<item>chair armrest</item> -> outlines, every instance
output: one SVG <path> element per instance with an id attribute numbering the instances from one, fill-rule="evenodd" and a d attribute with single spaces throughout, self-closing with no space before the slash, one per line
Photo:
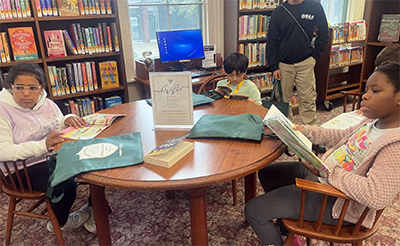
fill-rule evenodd
<path id="1" fill-rule="evenodd" d="M 302 179 L 296 178 L 296 187 L 303 190 L 310 191 L 327 195 L 345 199 L 352 199 L 343 193 L 337 189 L 330 185 Z"/>

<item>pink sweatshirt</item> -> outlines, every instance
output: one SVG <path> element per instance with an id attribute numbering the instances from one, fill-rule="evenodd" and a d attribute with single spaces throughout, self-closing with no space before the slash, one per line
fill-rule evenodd
<path id="1" fill-rule="evenodd" d="M 364 221 L 363 226 L 371 229 L 375 217 L 376 211 L 389 206 L 395 197 L 400 191 L 400 128 L 396 128 L 385 133 L 371 144 L 369 151 L 357 170 L 353 173 L 347 171 L 341 167 L 332 163 L 325 163 L 333 171 L 328 176 L 328 183 L 335 187 L 354 200 L 350 202 L 348 210 L 345 216 L 345 220 L 352 223 L 356 223 L 366 206 L 371 209 Z M 351 135 L 361 127 L 372 120 L 366 119 L 358 125 L 343 130 L 337 129 L 326 129 L 319 127 L 304 126 L 304 134 L 315 144 L 320 144 L 326 146 L 335 145 L 322 156 L 322 162 L 336 149 L 347 141 Z M 338 218 L 342 207 L 344 203 L 344 199 L 337 199 L 333 207 L 332 212 L 333 218 Z"/>
<path id="2" fill-rule="evenodd" d="M 33 109 L 23 108 L 16 103 L 10 91 L 3 89 L 0 93 L 0 161 L 9 161 L 26 159 L 28 166 L 44 161 L 45 157 L 48 153 L 46 146 L 46 139 L 49 134 L 56 129 L 60 130 L 64 124 L 64 120 L 72 115 L 64 116 L 56 104 L 51 100 L 46 98 L 46 90 L 42 93 Z"/>

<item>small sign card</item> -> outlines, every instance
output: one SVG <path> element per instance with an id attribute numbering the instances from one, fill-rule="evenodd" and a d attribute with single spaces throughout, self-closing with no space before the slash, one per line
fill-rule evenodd
<path id="1" fill-rule="evenodd" d="M 167 129 L 169 130 L 174 129 L 179 130 L 186 129 L 188 130 L 192 128 L 194 123 L 193 110 L 192 87 L 191 72 L 151 72 L 149 75 L 152 103 L 154 123 L 155 129 Z"/>

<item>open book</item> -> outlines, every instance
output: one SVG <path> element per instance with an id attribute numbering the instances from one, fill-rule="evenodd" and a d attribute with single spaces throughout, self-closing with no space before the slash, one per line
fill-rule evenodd
<path id="1" fill-rule="evenodd" d="M 278 108 L 274 105 L 272 105 L 267 114 L 263 120 L 263 123 L 271 129 L 297 156 L 302 159 L 316 167 L 322 177 L 326 177 L 327 174 L 331 172 L 329 168 L 311 151 L 312 145 L 311 141 L 304 136 L 300 131 L 294 130 L 294 126 Z"/>
<path id="2" fill-rule="evenodd" d="M 226 86 L 218 86 L 216 90 L 217 91 L 219 92 L 226 98 L 234 99 L 239 100 L 246 100 L 250 97 L 249 96 L 248 94 L 232 93 L 232 89 Z"/>
<path id="3" fill-rule="evenodd" d="M 353 112 L 349 112 L 343 113 L 337 116 L 332 119 L 321 125 L 321 127 L 331 129 L 345 129 L 349 127 L 357 124 L 361 122 L 365 117 L 357 113 L 357 111 L 351 111 Z"/>
<path id="4" fill-rule="evenodd" d="M 89 115 L 82 117 L 87 121 L 87 126 L 80 128 L 75 128 L 71 126 L 62 131 L 64 138 L 75 139 L 92 139 L 107 128 L 107 127 L 111 125 L 116 118 L 125 116 L 125 114 L 106 114 L 97 113 Z"/>

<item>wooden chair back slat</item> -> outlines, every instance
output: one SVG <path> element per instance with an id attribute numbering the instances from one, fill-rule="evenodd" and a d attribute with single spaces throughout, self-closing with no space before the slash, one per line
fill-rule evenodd
<path id="1" fill-rule="evenodd" d="M 318 218 L 316 230 L 318 232 L 322 231 L 321 230 L 322 223 L 323 219 L 326 206 L 328 198 L 328 195 L 324 195 L 323 198 L 320 208 L 319 216 Z"/>
<path id="2" fill-rule="evenodd" d="M 301 198 L 300 209 L 299 219 L 298 224 L 299 228 L 302 228 L 303 227 L 304 217 L 305 206 L 306 192 L 305 190 L 302 190 Z"/>
<path id="3" fill-rule="evenodd" d="M 334 235 L 338 235 L 342 227 L 342 226 L 344 219 L 345 216 L 349 205 L 350 201 L 349 199 L 346 199 L 343 206 L 337 223 L 336 226 L 334 233 Z"/>
<path id="4" fill-rule="evenodd" d="M 21 178 L 20 172 L 18 170 L 17 162 L 13 161 L 12 164 L 13 162 L 14 171 L 17 177 L 18 185 L 19 183 L 19 188 L 21 192 L 25 192 L 25 188 Z M 9 177 L 12 178 L 12 176 Z M 18 187 L 17 188 L 18 190 Z"/>
<path id="5" fill-rule="evenodd" d="M 207 80 L 205 80 L 199 88 L 197 92 L 197 94 L 199 94 L 208 91 L 211 87 L 211 89 L 215 89 L 218 82 L 219 81 L 227 78 L 227 75 L 225 74 L 217 74 L 219 75 L 214 75 L 210 76 Z"/>
<path id="6" fill-rule="evenodd" d="M 8 165 L 8 162 L 3 162 L 3 164 L 6 170 L 8 177 L 7 175 L 8 179 L 8 183 L 10 184 L 10 189 L 13 190 L 18 190 L 18 188 L 12 175 L 12 171 L 11 173 L 10 169 Z"/>
<path id="7" fill-rule="evenodd" d="M 370 210 L 368 207 L 366 207 L 363 212 L 356 224 L 351 234 L 354 235 L 360 230 L 362 223 Z"/>
<path id="8" fill-rule="evenodd" d="M 28 172 L 27 165 L 26 167 L 26 163 L 25 161 L 21 162 L 23 163 L 23 166 L 26 179 L 28 187 L 29 192 L 32 192 L 33 191 L 30 179 Z"/>

